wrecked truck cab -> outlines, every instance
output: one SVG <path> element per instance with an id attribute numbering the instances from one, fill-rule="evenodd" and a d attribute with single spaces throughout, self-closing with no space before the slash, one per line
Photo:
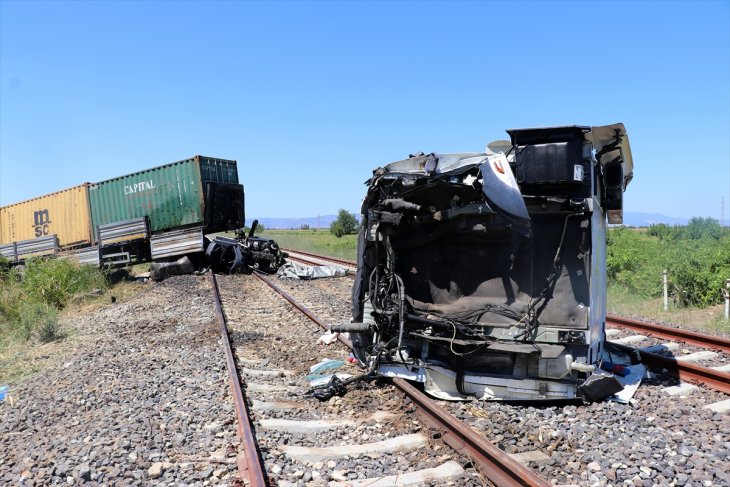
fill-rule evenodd
<path id="1" fill-rule="evenodd" d="M 353 288 L 351 334 L 357 359 L 382 375 L 420 381 L 431 396 L 452 401 L 472 398 L 509 400 L 600 399 L 619 390 L 621 386 L 598 372 L 605 348 L 605 306 L 606 214 L 612 222 L 621 220 L 623 193 L 634 171 L 626 131 L 622 124 L 600 127 L 577 126 L 508 130 L 510 143 L 492 145 L 504 150 L 481 153 L 415 155 L 374 170 L 362 207 L 362 223 L 358 245 L 358 271 Z"/>

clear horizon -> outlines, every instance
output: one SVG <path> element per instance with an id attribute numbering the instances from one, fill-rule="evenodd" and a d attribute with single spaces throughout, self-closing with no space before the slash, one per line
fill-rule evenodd
<path id="1" fill-rule="evenodd" d="M 0 0 L 0 205 L 6 205 L 90 181 L 98 181 L 201 154 L 238 160 L 240 179 L 246 188 L 246 214 L 276 218 L 335 213 L 339 208 L 358 209 L 373 169 L 416 152 L 481 152 L 490 140 L 508 138 L 505 129 L 519 127 L 625 123 L 635 159 L 635 176 L 626 193 L 624 210 L 687 218 L 698 216 L 720 219 L 723 197 L 725 223 L 730 219 L 730 1 L 667 2 L 400 2 L 378 3 L 340 2 L 53 2 Z"/>

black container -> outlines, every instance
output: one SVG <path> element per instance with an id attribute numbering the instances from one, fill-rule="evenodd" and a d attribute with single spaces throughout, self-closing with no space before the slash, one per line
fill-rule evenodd
<path id="1" fill-rule="evenodd" d="M 547 190 L 551 194 L 574 197 L 590 195 L 590 178 L 591 172 L 590 161 L 583 158 L 584 133 L 589 127 L 572 126 L 538 129 L 508 130 L 515 148 L 515 177 L 525 194 L 532 194 L 531 188 L 540 192 L 544 190 L 541 186 L 548 185 L 555 187 Z"/>

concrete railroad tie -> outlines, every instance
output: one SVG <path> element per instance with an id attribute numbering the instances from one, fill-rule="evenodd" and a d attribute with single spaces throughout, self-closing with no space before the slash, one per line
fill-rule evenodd
<path id="1" fill-rule="evenodd" d="M 361 455 L 375 454 L 379 456 L 385 453 L 397 452 L 404 452 L 422 448 L 428 444 L 428 438 L 421 434 L 409 434 L 377 442 L 355 445 L 338 445 L 327 447 L 315 448 L 296 446 L 284 446 L 284 453 L 289 457 L 300 462 L 316 462 L 347 457 L 355 457 Z"/>
<path id="2" fill-rule="evenodd" d="M 730 399 L 726 399 L 721 401 L 704 406 L 704 407 L 713 411 L 717 413 L 726 413 L 730 412 Z"/>
<path id="3" fill-rule="evenodd" d="M 679 385 L 667 387 L 663 389 L 664 392 L 672 396 L 684 396 L 690 394 L 698 389 L 698 386 L 685 382 L 681 382 Z"/>
<path id="4" fill-rule="evenodd" d="M 677 361 L 690 362 L 696 362 L 711 359 L 717 357 L 718 354 L 716 352 L 708 351 L 700 351 L 693 353 L 689 354 L 675 357 Z"/>
<path id="5" fill-rule="evenodd" d="M 369 479 L 351 480 L 339 482 L 329 482 L 327 487 L 392 487 L 429 485 L 428 483 L 436 481 L 444 483 L 450 480 L 455 481 L 465 472 L 460 464 L 453 460 L 445 463 L 437 467 L 420 470 L 397 475 Z"/>
<path id="6" fill-rule="evenodd" d="M 382 412 L 377 412 L 365 418 L 354 421 L 350 419 L 346 420 L 300 420 L 274 419 L 263 419 L 259 421 L 261 427 L 267 429 L 281 432 L 305 434 L 311 434 L 334 429 L 340 427 L 344 428 L 351 427 L 355 424 L 370 422 L 380 422 L 393 414 Z"/>
<path id="7" fill-rule="evenodd" d="M 672 351 L 676 350 L 680 348 L 680 344 L 673 342 L 664 343 L 641 348 L 641 350 L 647 352 L 652 353 L 656 353 L 664 351 Z"/>
<path id="8" fill-rule="evenodd" d="M 278 369 L 274 370 L 268 369 L 257 369 L 243 368 L 243 372 L 246 376 L 255 377 L 268 377 L 273 378 L 289 376 L 294 375 L 294 372 L 288 370 Z"/>
<path id="9" fill-rule="evenodd" d="M 621 344 L 627 344 L 634 343 L 646 340 L 647 336 L 635 334 L 637 335 L 631 335 L 626 337 L 610 340 L 614 343 Z"/>

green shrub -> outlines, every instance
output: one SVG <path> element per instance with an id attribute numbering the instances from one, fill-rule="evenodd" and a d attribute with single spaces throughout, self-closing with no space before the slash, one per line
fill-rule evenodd
<path id="1" fill-rule="evenodd" d="M 9 278 L 0 279 L 0 334 L 6 335 L 14 333 L 17 326 L 20 320 L 20 304 L 24 299 L 21 287 Z"/>
<path id="2" fill-rule="evenodd" d="M 94 289 L 106 289 L 107 281 L 103 272 L 92 266 L 81 265 L 68 259 L 31 259 L 26 262 L 26 267 L 22 285 L 24 291 L 31 299 L 41 301 L 61 309 L 65 307 L 74 295 L 88 292 Z"/>
<path id="3" fill-rule="evenodd" d="M 0 255 L 0 281 L 8 277 L 10 273 L 12 268 L 11 266 L 11 262 L 5 257 Z"/>
<path id="4" fill-rule="evenodd" d="M 60 338 L 57 308 L 44 302 L 39 302 L 27 301 L 20 304 L 18 330 L 25 342 L 35 337 L 42 343 L 50 342 Z"/>
<path id="5" fill-rule="evenodd" d="M 344 209 L 340 209 L 338 213 L 337 219 L 332 222 L 330 226 L 330 232 L 338 238 L 341 238 L 342 236 L 356 233 L 359 225 L 356 216 Z"/>
<path id="6" fill-rule="evenodd" d="M 720 303 L 722 299 L 721 290 L 725 279 L 730 278 L 730 230 L 722 227 L 714 220 L 707 218 L 693 218 L 687 226 L 652 225 L 647 232 L 632 231 L 624 228 L 611 228 L 608 233 L 607 264 L 607 277 L 609 284 L 619 286 L 644 297 L 659 297 L 662 293 L 662 270 L 667 269 L 670 295 L 679 306 L 697 306 L 704 307 Z"/>
<path id="7" fill-rule="evenodd" d="M 75 262 L 62 259 L 28 259 L 22 273 L 18 272 L 19 267 L 0 272 L 0 340 L 11 339 L 25 341 L 34 339 L 43 343 L 61 338 L 58 320 L 58 311 L 66 306 L 74 296 L 83 295 L 95 289 L 107 289 L 106 275 L 99 269 L 89 266 L 82 266 Z"/>
<path id="8" fill-rule="evenodd" d="M 647 231 L 648 235 L 657 237 L 661 240 L 678 240 L 682 239 L 689 240 L 699 240 L 707 238 L 717 240 L 730 233 L 730 229 L 722 227 L 717 220 L 711 218 L 693 217 L 686 226 L 678 225 L 669 226 L 665 224 L 652 224 Z"/>

